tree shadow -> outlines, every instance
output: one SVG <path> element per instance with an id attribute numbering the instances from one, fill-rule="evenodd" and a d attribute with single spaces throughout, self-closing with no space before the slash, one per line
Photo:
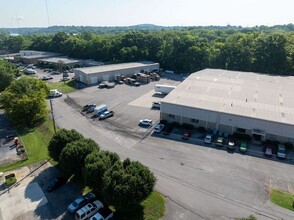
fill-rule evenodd
<path id="1" fill-rule="evenodd" d="M 130 207 L 126 208 L 123 208 L 116 210 L 115 214 L 113 218 L 113 220 L 144 220 L 144 209 L 142 205 L 138 204 L 139 205 L 134 205 Z"/>
<path id="2" fill-rule="evenodd" d="M 47 192 L 47 186 L 50 181 L 57 177 L 63 175 L 57 168 L 53 167 L 49 167 L 39 172 L 35 172 L 31 174 L 32 179 L 27 185 L 25 189 L 24 195 L 26 199 L 28 199 L 33 203 L 37 203 L 37 207 L 34 211 L 34 215 L 41 219 L 56 219 L 61 217 L 63 219 L 73 219 L 73 216 L 67 210 L 68 205 L 83 193 L 78 189 L 74 183 L 68 182 L 62 185 L 55 189 L 51 192 Z"/>

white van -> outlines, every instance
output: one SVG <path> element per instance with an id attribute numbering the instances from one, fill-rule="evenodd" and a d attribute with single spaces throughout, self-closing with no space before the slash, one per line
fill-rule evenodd
<path id="1" fill-rule="evenodd" d="M 285 159 L 286 157 L 286 150 L 284 145 L 282 144 L 278 144 L 278 146 L 277 157 L 280 158 Z"/>
<path id="2" fill-rule="evenodd" d="M 77 211 L 75 215 L 75 219 L 78 220 L 83 220 L 88 219 L 96 213 L 98 212 L 98 210 L 104 207 L 102 203 L 98 200 L 95 200 L 95 201 L 86 205 Z"/>

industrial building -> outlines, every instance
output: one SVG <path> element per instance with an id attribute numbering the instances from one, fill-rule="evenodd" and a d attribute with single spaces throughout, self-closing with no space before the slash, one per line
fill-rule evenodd
<path id="1" fill-rule="evenodd" d="M 80 65 L 80 61 L 76 59 L 72 59 L 67 57 L 49 57 L 51 58 L 38 59 L 38 65 L 49 65 L 56 68 L 64 68 L 68 66 L 68 67 L 72 68 L 76 67 Z"/>
<path id="2" fill-rule="evenodd" d="M 56 53 L 40 51 L 20 50 L 19 56 L 16 56 L 15 59 L 22 62 L 26 64 L 37 64 L 39 59 L 41 59 L 53 57 L 60 56 L 60 54 Z"/>
<path id="3" fill-rule="evenodd" d="M 126 63 L 97 66 L 92 67 L 80 68 L 74 70 L 76 80 L 77 80 L 88 85 L 96 84 L 103 81 L 111 81 L 109 82 L 116 80 L 118 76 L 131 76 L 137 73 L 144 72 L 158 71 L 159 69 L 159 65 L 160 64 L 146 61 L 144 62 Z"/>
<path id="4" fill-rule="evenodd" d="M 294 77 L 290 76 L 277 76 L 248 72 L 242 72 L 213 69 L 206 69 L 192 74 L 187 78 L 164 98 L 161 102 L 160 118 L 165 121 L 191 124 L 195 127 L 203 127 L 209 130 L 219 131 L 230 134 L 237 132 L 248 134 L 256 141 L 273 140 L 293 143 L 294 137 L 294 101 L 293 97 L 294 91 Z"/>

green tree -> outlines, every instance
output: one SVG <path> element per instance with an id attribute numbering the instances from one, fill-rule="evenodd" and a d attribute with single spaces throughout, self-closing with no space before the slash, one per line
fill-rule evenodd
<path id="1" fill-rule="evenodd" d="M 13 81 L 10 86 L 6 88 L 6 89 L 1 95 L 0 101 L 5 111 L 5 113 L 14 124 L 19 125 L 31 126 L 40 120 L 44 120 L 48 113 L 47 105 L 45 99 L 48 93 L 48 89 L 45 83 L 39 80 L 29 77 L 24 77 L 20 79 Z"/>
<path id="2" fill-rule="evenodd" d="M 96 192 L 100 192 L 102 188 L 102 180 L 104 175 L 106 171 L 112 167 L 116 162 L 120 160 L 119 156 L 115 153 L 114 153 L 107 151 L 101 151 L 95 150 L 85 158 L 85 166 L 83 171 L 85 182 L 88 186 L 92 187 Z"/>
<path id="3" fill-rule="evenodd" d="M 65 148 L 62 149 L 60 156 L 59 162 L 63 171 L 67 174 L 69 175 L 73 174 L 78 175 L 82 174 L 82 170 L 84 166 L 84 162 L 86 157 L 92 152 L 95 150 L 99 150 L 99 147 L 97 143 L 91 139 L 82 139 L 66 144 Z"/>
<path id="4" fill-rule="evenodd" d="M 104 191 L 106 194 L 106 199 L 113 204 L 118 208 L 138 204 L 145 199 L 152 193 L 156 180 L 154 174 L 145 166 L 138 162 L 131 162 L 128 158 L 122 163 L 118 160 L 111 168 L 107 170 L 103 178 Z"/>
<path id="5" fill-rule="evenodd" d="M 4 91 L 12 82 L 16 77 L 18 74 L 19 76 L 19 72 L 16 67 L 15 67 L 8 62 L 3 60 L 0 60 L 0 92 Z"/>
<path id="6" fill-rule="evenodd" d="M 83 136 L 75 130 L 73 129 L 70 130 L 62 129 L 58 131 L 57 131 L 52 138 L 49 143 L 48 148 L 49 154 L 55 161 L 59 161 L 59 157 L 64 147 L 65 149 L 66 144 L 83 139 Z"/>

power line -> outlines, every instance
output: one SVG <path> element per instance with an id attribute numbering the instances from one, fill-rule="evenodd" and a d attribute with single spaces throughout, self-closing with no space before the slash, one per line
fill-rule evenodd
<path id="1" fill-rule="evenodd" d="M 50 26 L 50 21 L 48 8 L 47 4 L 47 0 L 45 0 L 45 3 L 47 12 L 48 26 L 49 28 Z"/>

